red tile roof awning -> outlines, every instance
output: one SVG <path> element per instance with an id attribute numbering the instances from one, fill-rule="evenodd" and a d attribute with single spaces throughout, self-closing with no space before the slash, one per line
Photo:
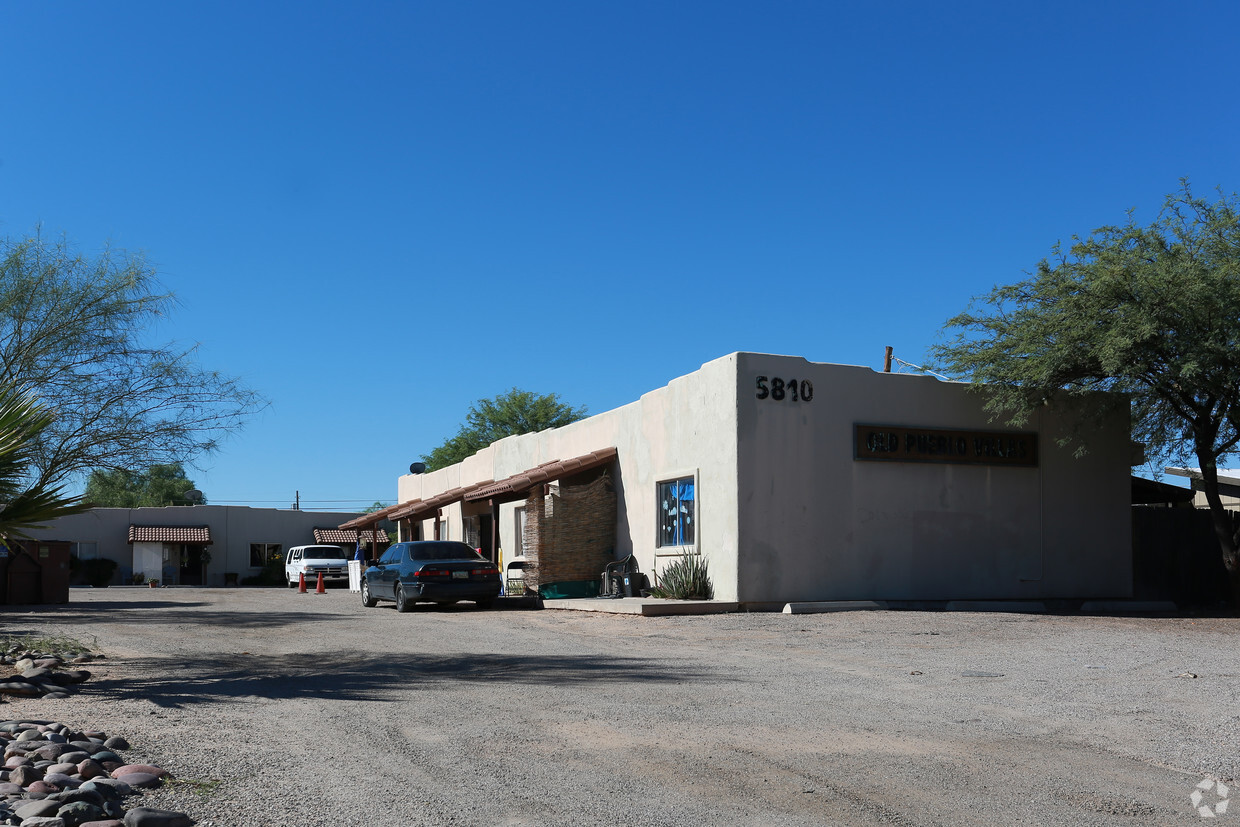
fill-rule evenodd
<path id="1" fill-rule="evenodd" d="M 385 508 L 359 516 L 343 523 L 338 526 L 339 529 L 348 530 L 352 529 L 367 528 L 377 525 L 378 522 L 389 518 L 390 513 L 406 505 L 408 503 L 401 503 L 385 507 Z"/>
<path id="2" fill-rule="evenodd" d="M 322 527 L 315 527 L 313 531 L 316 543 L 329 544 L 354 544 L 359 542 L 359 534 L 361 542 L 373 543 L 377 537 L 380 542 L 388 542 L 386 532 L 378 529 L 354 530 L 346 530 L 338 528 Z"/>
<path id="3" fill-rule="evenodd" d="M 469 501 L 488 499 L 513 499 L 537 485 L 570 476 L 608 464 L 615 459 L 618 453 L 615 447 L 598 450 L 572 459 L 554 461 L 542 464 L 522 473 L 491 484 L 478 487 L 466 494 L 465 499 Z"/>
<path id="4" fill-rule="evenodd" d="M 446 505 L 468 498 L 471 493 L 479 489 L 492 485 L 491 480 L 473 485 L 455 488 L 428 498 L 416 500 L 403 504 L 401 508 L 390 513 L 390 519 L 395 520 L 406 519 L 430 512 L 436 511 Z"/>
<path id="5" fill-rule="evenodd" d="M 147 526 L 131 524 L 129 528 L 128 543 L 143 542 L 153 542 L 204 545 L 212 544 L 208 526 Z"/>

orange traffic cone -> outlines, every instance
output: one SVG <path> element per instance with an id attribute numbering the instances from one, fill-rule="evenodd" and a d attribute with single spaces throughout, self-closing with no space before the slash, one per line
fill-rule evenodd
<path id="1" fill-rule="evenodd" d="M 326 592 L 323 573 L 319 572 L 318 574 L 316 592 L 318 594 L 325 594 Z"/>
<path id="2" fill-rule="evenodd" d="M 299 593 L 305 593 L 307 592 L 305 581 L 304 572 L 299 573 L 299 587 L 298 589 Z"/>

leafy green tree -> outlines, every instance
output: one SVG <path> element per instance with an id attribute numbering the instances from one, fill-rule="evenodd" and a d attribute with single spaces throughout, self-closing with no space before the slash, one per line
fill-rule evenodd
<path id="1" fill-rule="evenodd" d="M 194 348 L 150 344 L 151 327 L 170 313 L 175 297 L 159 289 L 153 268 L 141 255 L 105 250 L 94 258 L 81 255 L 63 238 L 51 241 L 36 233 L 33 237 L 0 240 L 0 382 L 13 387 L 37 389 L 40 400 L 57 415 L 37 437 L 29 465 L 37 483 L 57 483 L 83 476 L 92 469 L 127 469 L 181 462 L 216 447 L 220 438 L 237 429 L 266 402 L 238 381 L 197 366 Z"/>
<path id="2" fill-rule="evenodd" d="M 59 517 L 84 511 L 86 507 L 78 498 L 66 496 L 61 487 L 41 483 L 29 484 L 29 469 L 39 437 L 54 422 L 51 413 L 33 399 L 0 383 L 0 538 L 28 538 L 27 529 L 43 528 L 46 523 Z"/>
<path id="3" fill-rule="evenodd" d="M 144 472 L 135 472 L 124 470 L 97 470 L 91 473 L 83 499 L 93 506 L 135 508 L 139 507 L 186 506 L 206 503 L 205 498 L 194 500 L 187 499 L 185 493 L 196 488 L 194 482 L 187 478 L 183 466 L 178 463 L 153 465 Z"/>
<path id="4" fill-rule="evenodd" d="M 1025 421 L 1032 411 L 1056 395 L 1078 396 L 1101 390 L 1129 394 L 1134 437 L 1145 445 L 1149 459 L 1198 466 L 1234 601 L 1240 608 L 1240 543 L 1220 498 L 1217 473 L 1220 462 L 1236 454 L 1240 436 L 1240 202 L 1234 194 L 1212 202 L 1193 196 L 1186 180 L 1179 192 L 1168 196 L 1156 220 L 1146 227 L 1137 224 L 1131 211 L 1123 225 L 1101 227 L 1085 238 L 1073 237 L 1066 252 L 1058 244 L 1030 278 L 1013 285 L 998 287 L 946 323 L 955 332 L 932 350 L 940 368 L 986 392 L 988 409 L 1016 425 Z"/>
<path id="5" fill-rule="evenodd" d="M 538 394 L 514 388 L 490 399 L 480 399 L 472 405 L 457 435 L 448 439 L 422 458 L 430 472 L 459 462 L 494 442 L 508 436 L 542 431 L 563 426 L 583 418 L 588 414 L 585 407 L 575 408 L 562 402 L 557 394 Z"/>

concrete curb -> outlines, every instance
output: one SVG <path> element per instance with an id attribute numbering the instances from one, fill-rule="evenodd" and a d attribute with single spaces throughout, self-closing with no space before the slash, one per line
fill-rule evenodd
<path id="1" fill-rule="evenodd" d="M 787 603 L 781 611 L 786 614 L 801 614 L 872 610 L 886 610 L 888 605 L 879 601 L 821 601 L 817 602 L 807 602 Z"/>
<path id="2" fill-rule="evenodd" d="M 1080 608 L 1080 612 L 1117 613 L 1178 613 L 1178 608 L 1174 602 L 1168 601 L 1107 600 L 1085 601 Z"/>
<path id="3" fill-rule="evenodd" d="M 1040 614 L 1047 612 L 1045 604 L 1040 601 L 949 601 L 944 608 L 949 611 L 978 612 L 999 612 Z"/>

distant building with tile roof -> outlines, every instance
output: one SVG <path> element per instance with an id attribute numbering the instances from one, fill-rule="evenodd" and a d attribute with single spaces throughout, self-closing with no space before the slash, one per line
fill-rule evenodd
<path id="1" fill-rule="evenodd" d="M 119 564 L 112 582 L 117 585 L 131 582 L 135 574 L 168 585 L 230 586 L 259 573 L 270 559 L 282 556 L 292 545 L 331 544 L 343 546 L 352 557 L 360 532 L 338 529 L 340 523 L 361 516 L 355 512 L 328 512 L 234 506 L 200 505 L 192 506 L 128 508 L 99 508 L 56 520 L 46 528 L 31 532 L 36 539 L 69 541 L 72 553 L 81 559 L 108 558 Z M 373 535 L 362 532 L 364 541 L 372 541 Z M 378 534 L 386 543 L 386 535 L 380 528 Z"/>

